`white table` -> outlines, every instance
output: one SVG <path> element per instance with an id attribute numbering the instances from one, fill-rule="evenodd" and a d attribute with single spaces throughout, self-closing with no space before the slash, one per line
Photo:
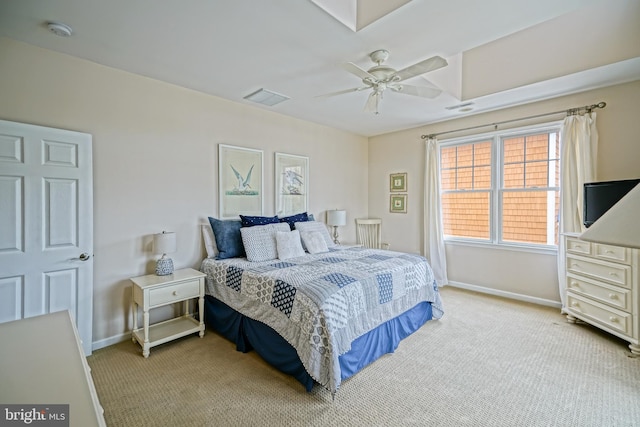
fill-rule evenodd
<path id="1" fill-rule="evenodd" d="M 188 268 L 187 269 L 175 270 L 172 275 L 160 276 L 153 274 L 131 278 L 132 284 L 132 305 L 133 323 L 132 340 L 139 343 L 143 350 L 143 355 L 146 359 L 150 353 L 150 348 L 190 334 L 198 332 L 200 337 L 204 336 L 205 327 L 203 319 L 204 311 L 204 292 L 205 274 L 196 270 Z M 184 301 L 184 315 L 151 325 L 149 321 L 149 313 L 151 309 Z M 195 319 L 189 311 L 189 301 L 195 298 L 199 301 L 199 320 Z M 142 307 L 143 315 L 143 328 L 138 328 L 138 307 Z"/>

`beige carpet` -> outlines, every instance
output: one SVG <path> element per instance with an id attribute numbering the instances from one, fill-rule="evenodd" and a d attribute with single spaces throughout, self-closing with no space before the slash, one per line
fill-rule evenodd
<path id="1" fill-rule="evenodd" d="M 380 359 L 343 383 L 333 402 L 329 392 L 317 386 L 308 394 L 296 381 L 265 364 L 255 353 L 243 354 L 236 351 L 231 343 L 210 331 L 201 339 L 195 335 L 154 348 L 148 360 L 142 357 L 139 346 L 129 341 L 96 351 L 88 359 L 108 426 L 522 426 L 640 426 L 640 358 L 631 358 L 626 343 L 585 324 L 569 325 L 558 310 L 484 295 L 448 287 L 441 290 L 446 314 L 440 321 L 431 321 L 401 343 L 397 351 Z"/>

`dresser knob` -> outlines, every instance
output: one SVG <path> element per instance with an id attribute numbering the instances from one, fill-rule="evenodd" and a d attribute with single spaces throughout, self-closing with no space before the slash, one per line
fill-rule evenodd
<path id="1" fill-rule="evenodd" d="M 614 252 L 611 250 L 606 250 L 605 253 L 609 254 L 613 254 Z"/>
<path id="2" fill-rule="evenodd" d="M 572 304 L 572 306 L 577 307 L 579 306 L 579 303 L 577 301 L 573 301 Z"/>
<path id="3" fill-rule="evenodd" d="M 609 275 L 613 277 L 617 277 L 618 275 L 617 273 L 613 272 L 609 272 Z"/>
<path id="4" fill-rule="evenodd" d="M 177 294 L 177 291 L 173 291 L 173 296 L 177 296 L 178 292 Z"/>
<path id="5" fill-rule="evenodd" d="M 610 316 L 612 317 L 609 317 L 609 319 L 612 323 L 616 323 L 618 322 L 618 318 L 614 316 Z"/>
<path id="6" fill-rule="evenodd" d="M 572 286 L 570 287 L 579 287 L 579 283 L 575 281 L 572 281 L 570 285 Z"/>
<path id="7" fill-rule="evenodd" d="M 612 293 L 610 293 L 609 296 L 609 298 L 613 300 L 617 299 L 617 295 Z"/>

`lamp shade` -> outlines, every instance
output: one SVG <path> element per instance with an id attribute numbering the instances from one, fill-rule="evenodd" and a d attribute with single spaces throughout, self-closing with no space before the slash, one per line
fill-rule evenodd
<path id="1" fill-rule="evenodd" d="M 327 224 L 331 226 L 342 226 L 346 225 L 346 210 L 333 210 L 327 211 Z"/>
<path id="2" fill-rule="evenodd" d="M 633 248 L 640 248 L 640 219 L 637 217 L 640 212 L 640 183 L 630 191 L 612 207 L 607 211 L 586 230 L 580 237 L 580 239 L 593 242 Z"/>
<path id="3" fill-rule="evenodd" d="M 158 254 L 162 254 L 171 253 L 176 251 L 176 233 L 172 232 L 166 232 L 164 231 L 161 233 L 154 234 L 153 239 L 153 247 L 154 253 Z"/>

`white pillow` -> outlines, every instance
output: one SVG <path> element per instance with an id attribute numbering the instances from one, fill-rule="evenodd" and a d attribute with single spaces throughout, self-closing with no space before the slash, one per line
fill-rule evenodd
<path id="1" fill-rule="evenodd" d="M 299 230 L 301 234 L 307 232 L 319 232 L 324 239 L 328 248 L 335 247 L 336 245 L 333 241 L 324 223 L 319 222 L 315 221 L 310 221 L 306 222 L 295 222 L 295 229 Z"/>
<path id="2" fill-rule="evenodd" d="M 261 226 L 243 227 L 240 230 L 244 247 L 248 261 L 255 262 L 275 260 L 278 256 L 275 234 L 279 231 L 290 231 L 290 226 L 286 223 L 273 223 Z"/>
<path id="3" fill-rule="evenodd" d="M 301 234 L 302 241 L 306 249 L 310 254 L 314 254 L 319 253 L 328 252 L 328 248 L 323 235 L 319 232 L 313 231 L 315 232 L 305 232 Z"/>
<path id="4" fill-rule="evenodd" d="M 215 239 L 212 228 L 210 224 L 201 224 L 201 230 L 206 252 L 207 252 L 207 258 L 215 258 L 218 254 L 218 252 Z"/>
<path id="5" fill-rule="evenodd" d="M 281 231 L 276 232 L 276 241 L 278 258 L 281 260 L 303 256 L 306 254 L 302 247 L 299 230 L 287 231 L 289 232 Z"/>

